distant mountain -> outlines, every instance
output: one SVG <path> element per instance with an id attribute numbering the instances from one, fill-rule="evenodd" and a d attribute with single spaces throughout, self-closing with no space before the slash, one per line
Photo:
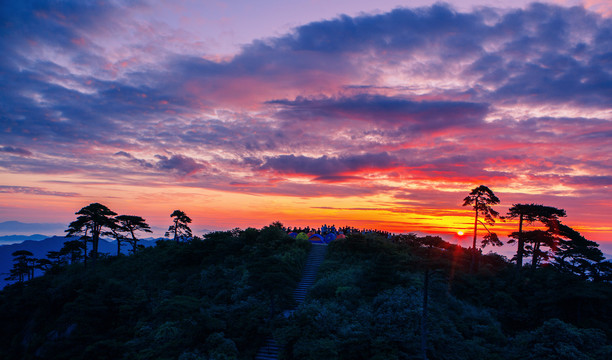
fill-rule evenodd
<path id="1" fill-rule="evenodd" d="M 604 256 L 605 256 L 607 260 L 612 260 L 612 241 L 602 241 L 600 242 L 599 243 L 599 248 L 602 252 Z"/>
<path id="2" fill-rule="evenodd" d="M 32 252 L 35 258 L 46 258 L 48 251 L 56 251 L 60 250 L 65 242 L 77 238 L 68 238 L 61 236 L 54 236 L 40 240 L 27 240 L 20 243 L 0 246 L 0 290 L 10 282 L 5 280 L 13 266 L 13 258 L 12 253 L 19 250 L 26 250 Z M 99 253 L 116 254 L 117 250 L 116 242 L 103 239 L 100 239 L 99 248 Z M 141 240 L 140 244 L 147 247 L 155 244 L 156 238 L 149 240 Z M 129 244 L 122 247 L 121 252 L 127 254 Z M 42 275 L 40 271 L 36 270 L 36 276 Z M 88 250 L 92 250 L 90 244 Z"/>
<path id="3" fill-rule="evenodd" d="M 24 242 L 24 241 L 29 240 L 38 241 L 46 239 L 50 237 L 49 235 L 35 234 L 31 235 L 10 235 L 0 236 L 0 245 L 7 245 Z"/>
<path id="4" fill-rule="evenodd" d="M 68 226 L 68 223 L 29 223 L 17 221 L 6 221 L 0 223 L 0 245 L 7 242 L 1 241 L 1 237 L 6 236 L 20 235 L 23 236 L 31 236 L 31 234 L 43 234 L 48 235 L 45 237 L 58 236 L 63 236 Z M 158 238 L 162 237 L 168 228 L 167 226 L 159 226 L 151 225 L 151 230 L 153 231 L 150 235 L 151 237 Z M 198 230 L 194 230 L 193 234 L 200 236 L 215 231 L 205 228 Z M 20 241 L 29 240 L 27 239 L 17 240 Z M 37 239 L 29 238 L 35 240 L 40 240 L 40 238 Z M 9 241 L 14 242 L 18 241 Z"/>
<path id="5" fill-rule="evenodd" d="M 7 221 L 3 222 L 0 222 L 0 236 L 7 235 L 20 235 L 41 234 L 60 235 L 64 234 L 64 230 L 67 228 L 67 224 L 57 223 L 27 223 L 16 221 Z"/>

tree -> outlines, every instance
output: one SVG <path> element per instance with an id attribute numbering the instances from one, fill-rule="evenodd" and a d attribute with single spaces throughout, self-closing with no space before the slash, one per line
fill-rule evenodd
<path id="1" fill-rule="evenodd" d="M 476 244 L 478 223 L 480 222 L 483 226 L 489 232 L 489 236 L 485 238 L 483 245 L 490 243 L 494 245 L 500 244 L 499 240 L 496 234 L 490 232 L 483 221 L 479 220 L 479 215 L 484 218 L 485 222 L 490 225 L 495 224 L 495 218 L 499 217 L 499 213 L 490 207 L 493 205 L 499 204 L 500 200 L 487 186 L 481 185 L 471 190 L 468 196 L 464 200 L 463 206 L 472 206 L 475 212 L 474 229 L 473 238 L 471 270 L 473 270 L 476 256 Z"/>
<path id="2" fill-rule="evenodd" d="M 165 234 L 165 236 L 170 236 L 170 234 L 174 234 L 174 241 L 179 242 L 180 239 L 187 239 L 192 237 L 192 232 L 188 224 L 192 222 L 191 218 L 188 217 L 182 210 L 176 210 L 170 215 L 173 219 L 173 223 Z"/>
<path id="3" fill-rule="evenodd" d="M 132 239 L 125 239 L 132 245 L 133 249 L 132 250 L 134 254 L 136 253 L 138 240 L 135 235 L 135 231 L 142 231 L 150 233 L 152 232 L 150 227 L 142 217 L 133 215 L 120 215 L 116 217 L 122 230 L 130 233 Z M 189 218 L 189 222 L 191 221 Z"/>
<path id="4" fill-rule="evenodd" d="M 499 238 L 497 234 L 488 230 L 485 225 L 485 229 L 489 232 L 483 238 L 481 242 L 482 248 L 483 248 L 490 244 L 490 245 L 495 246 L 501 246 L 504 244 L 503 243 Z"/>
<path id="5" fill-rule="evenodd" d="M 66 234 L 66 237 L 72 237 L 70 236 L 80 235 L 79 239 L 74 241 L 80 242 L 83 250 L 83 256 L 84 266 L 87 267 L 87 260 L 88 256 L 87 251 L 87 243 L 92 241 L 89 235 L 91 229 L 91 225 L 87 222 L 85 216 L 79 216 L 76 220 L 69 224 L 69 229 L 65 230 Z M 63 244 L 66 246 L 66 243 Z"/>
<path id="6" fill-rule="evenodd" d="M 38 269 L 46 273 L 51 267 L 54 264 L 48 259 L 43 259 L 45 258 L 41 259 L 37 259 L 34 268 Z"/>
<path id="7" fill-rule="evenodd" d="M 48 251 L 47 256 L 47 258 L 51 261 L 52 265 L 57 266 L 59 266 L 65 263 L 66 263 L 65 256 L 59 251 Z"/>
<path id="8" fill-rule="evenodd" d="M 531 254 L 532 258 L 532 268 L 536 268 L 541 260 L 547 261 L 550 255 L 548 249 L 546 251 L 542 248 L 546 247 L 550 250 L 555 251 L 559 240 L 554 234 L 553 232 L 538 229 L 536 230 L 532 230 L 522 233 L 522 237 L 526 243 L 525 248 L 527 254 Z M 514 233 L 510 236 L 518 236 L 518 233 Z"/>
<path id="9" fill-rule="evenodd" d="M 127 238 L 121 233 L 123 229 L 121 227 L 117 222 L 116 218 L 111 219 L 111 220 L 108 225 L 109 231 L 103 233 L 103 235 L 107 236 L 111 236 L 116 240 L 117 244 L 117 256 L 121 255 L 120 249 L 121 251 L 121 246 L 123 241 Z"/>
<path id="10" fill-rule="evenodd" d="M 113 222 L 113 216 L 118 215 L 101 203 L 91 203 L 74 214 L 79 215 L 75 221 L 71 223 L 66 231 L 68 236 L 71 236 L 83 233 L 86 238 L 88 230 L 91 232 L 92 250 L 92 257 L 95 265 L 98 254 L 98 247 L 100 235 L 103 228 L 112 226 Z"/>
<path id="11" fill-rule="evenodd" d="M 594 281 L 612 282 L 612 261 L 608 260 L 606 261 L 602 261 L 592 264 L 590 271 L 591 276 Z"/>
<path id="12" fill-rule="evenodd" d="M 29 280 L 33 277 L 34 265 L 37 259 L 33 258 L 33 253 L 29 251 L 25 250 L 18 250 L 12 253 L 14 263 L 13 267 L 10 271 L 10 276 L 5 280 L 16 280 L 20 283 L 24 282 L 26 279 Z"/>
<path id="13" fill-rule="evenodd" d="M 597 268 L 599 263 L 605 260 L 603 253 L 598 249 L 599 245 L 596 242 L 588 240 L 575 230 L 568 226 L 559 222 L 551 224 L 553 229 L 559 236 L 559 243 L 558 250 L 555 254 L 555 266 L 564 271 L 586 278 L 595 278 L 600 275 Z"/>
<path id="14" fill-rule="evenodd" d="M 519 219 L 519 230 L 514 237 L 518 242 L 518 246 L 516 258 L 517 262 L 517 267 L 521 268 L 523 260 L 525 241 L 523 237 L 523 222 L 530 224 L 538 221 L 545 225 L 552 221 L 556 220 L 560 217 L 565 217 L 566 215 L 565 210 L 553 207 L 536 204 L 514 204 L 508 211 L 506 218 L 509 219 Z M 516 240 L 510 240 L 509 243 L 512 243 Z"/>
<path id="15" fill-rule="evenodd" d="M 61 256 L 66 256 L 70 259 L 70 263 L 73 264 L 79 262 L 81 258 L 86 258 L 86 242 L 79 240 L 72 240 L 64 242 L 63 248 L 60 249 L 59 254 Z"/>
<path id="16" fill-rule="evenodd" d="M 605 333 L 599 329 L 579 328 L 571 324 L 566 323 L 558 319 L 553 318 L 547 320 L 539 327 L 533 330 L 520 333 L 515 336 L 513 345 L 509 350 L 509 358 L 514 359 L 562 360 L 576 360 L 599 359 L 609 358 L 610 351 Z"/>

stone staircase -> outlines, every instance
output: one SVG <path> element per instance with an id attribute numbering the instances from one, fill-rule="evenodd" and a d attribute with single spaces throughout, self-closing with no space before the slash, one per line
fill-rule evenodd
<path id="1" fill-rule="evenodd" d="M 259 350 L 254 360 L 270 360 L 274 359 L 274 360 L 278 359 L 278 355 L 281 349 L 280 349 L 275 340 L 271 337 L 269 337 L 264 344 Z"/>
<path id="2" fill-rule="evenodd" d="M 313 244 L 302 274 L 302 279 L 294 291 L 293 296 L 295 301 L 298 306 L 304 302 L 306 295 L 310 287 L 314 284 L 319 267 L 324 260 L 327 248 L 327 245 L 319 244 Z"/>
<path id="3" fill-rule="evenodd" d="M 325 257 L 327 246 L 326 244 L 312 244 L 312 247 L 303 270 L 301 281 L 293 292 L 293 296 L 296 303 L 295 308 L 284 312 L 286 316 L 289 316 L 298 306 L 304 302 L 307 293 L 310 287 L 314 284 L 318 269 Z M 266 360 L 277 359 L 281 349 L 277 344 L 274 338 L 270 336 L 259 350 L 255 357 L 255 360 Z"/>

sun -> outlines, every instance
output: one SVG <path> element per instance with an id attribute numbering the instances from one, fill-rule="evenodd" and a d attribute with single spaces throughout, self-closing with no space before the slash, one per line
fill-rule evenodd
<path id="1" fill-rule="evenodd" d="M 465 234 L 464 233 L 463 231 L 457 231 L 457 235 L 461 236 Z"/>

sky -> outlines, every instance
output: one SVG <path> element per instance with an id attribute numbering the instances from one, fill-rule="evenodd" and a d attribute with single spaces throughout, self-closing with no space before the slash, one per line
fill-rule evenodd
<path id="1" fill-rule="evenodd" d="M 482 184 L 492 189 L 502 202 L 494 208 L 503 214 L 515 203 L 536 203 L 566 209 L 566 222 L 591 240 L 612 243 L 612 4 L 606 0 L 512 1 L 333 1 L 63 1 L 5 1 L 0 6 L 0 221 L 68 224 L 82 206 L 98 201 L 120 214 L 139 214 L 159 230 L 169 226 L 172 211 L 179 208 L 193 218 L 194 232 L 264 226 L 278 220 L 289 226 L 346 225 L 392 231 L 443 234 L 447 240 L 470 243 L 474 213 L 461 204 L 471 189 Z M 493 228 L 503 238 L 516 229 L 516 222 L 498 222 Z"/>

